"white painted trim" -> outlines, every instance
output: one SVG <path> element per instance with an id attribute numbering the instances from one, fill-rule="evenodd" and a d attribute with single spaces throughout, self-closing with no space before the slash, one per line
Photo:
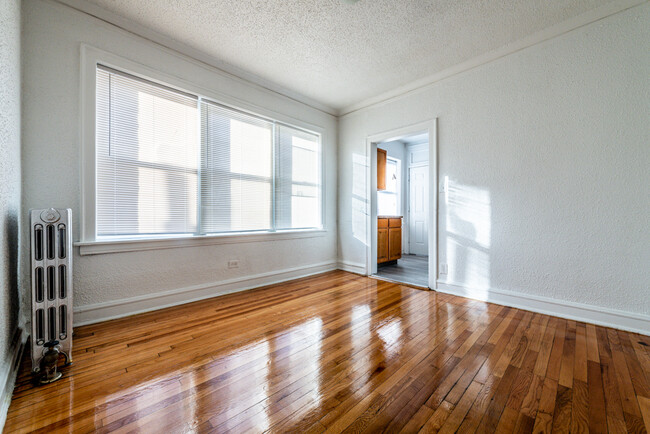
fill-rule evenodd
<path id="1" fill-rule="evenodd" d="M 361 275 L 367 275 L 366 265 L 362 263 L 358 263 L 349 261 L 340 260 L 338 263 L 338 269 Z"/>
<path id="2" fill-rule="evenodd" d="M 14 387 L 22 356 L 25 345 L 26 337 L 21 328 L 17 329 L 6 359 L 0 367 L 0 432 L 2 432 L 5 424 L 8 410 L 12 399 Z"/>
<path id="3" fill-rule="evenodd" d="M 369 161 L 366 182 L 366 205 L 367 209 L 366 230 L 366 238 L 368 242 L 366 248 L 366 275 L 374 275 L 377 271 L 377 263 L 375 259 L 377 255 L 377 198 L 376 159 L 377 143 L 399 140 L 407 136 L 424 132 L 428 132 L 429 160 L 429 185 L 438 186 L 438 136 L 437 129 L 438 121 L 436 117 L 435 119 L 381 133 L 370 135 L 366 138 L 366 156 Z M 429 239 L 428 284 L 429 288 L 436 289 L 437 282 L 438 264 L 437 254 L 438 250 L 438 188 L 434 188 L 429 201 L 429 226 L 428 235 Z"/>
<path id="4" fill-rule="evenodd" d="M 77 242 L 73 244 L 78 247 L 80 256 L 113 253 L 191 247 L 211 245 L 232 244 L 312 238 L 323 237 L 327 235 L 327 231 L 323 229 L 315 229 L 313 230 L 304 230 L 269 232 L 225 234 L 179 237 L 170 237 L 154 239 L 135 239 Z"/>
<path id="5" fill-rule="evenodd" d="M 478 300 L 517 308 L 549 315 L 614 328 L 650 336 L 650 316 L 568 301 L 559 300 L 545 297 L 531 295 L 505 290 L 468 288 L 460 285 L 439 281 L 437 291 L 445 293 Z"/>
<path id="6" fill-rule="evenodd" d="M 343 108 L 338 111 L 338 116 L 342 117 L 361 110 L 386 104 L 413 94 L 424 92 L 440 81 L 497 60 L 530 47 L 544 42 L 631 8 L 646 2 L 648 0 L 616 0 L 555 25 L 508 44 L 489 52 L 450 67 L 427 77 L 412 82 Z"/>
<path id="7" fill-rule="evenodd" d="M 82 240 L 90 240 L 95 238 L 96 218 L 96 127 L 95 119 L 96 109 L 96 64 L 94 60 L 97 56 L 93 49 L 82 44 L 80 51 L 80 83 L 79 104 L 80 110 L 79 123 L 80 144 L 79 148 L 81 165 L 80 170 L 80 188 L 81 192 L 80 201 L 80 232 Z"/>
<path id="8" fill-rule="evenodd" d="M 52 3 L 56 3 L 97 19 L 99 25 L 121 30 L 156 44 L 165 50 L 221 75 L 247 84 L 270 93 L 301 103 L 328 114 L 341 117 L 369 107 L 390 102 L 413 93 L 421 92 L 437 82 L 562 35 L 584 26 L 644 3 L 648 0 L 616 0 L 496 49 L 426 77 L 340 109 L 329 106 L 236 67 L 137 23 L 84 0 L 43 0 Z"/>
<path id="9" fill-rule="evenodd" d="M 266 91 L 303 104 L 328 114 L 341 117 L 372 106 L 389 102 L 416 92 L 421 92 L 437 82 L 562 35 L 584 26 L 644 3 L 648 0 L 616 0 L 523 38 L 429 76 L 339 109 L 327 105 L 222 61 L 203 52 L 91 3 L 81 0 L 43 0 L 59 4 L 99 20 L 99 25 L 115 28 L 145 39 L 202 67 L 207 68 L 225 77 L 239 81 Z"/>
<path id="10" fill-rule="evenodd" d="M 99 25 L 113 30 L 117 29 L 146 40 L 177 56 L 181 55 L 186 60 L 222 76 L 246 84 L 250 86 L 289 100 L 300 103 L 327 114 L 334 116 L 338 115 L 338 110 L 320 102 L 232 65 L 222 61 L 208 54 L 121 16 L 84 0 L 42 0 L 72 9 L 78 13 L 84 14 L 97 19 Z"/>
<path id="11" fill-rule="evenodd" d="M 336 261 L 328 261 L 319 263 L 273 271 L 250 276 L 240 277 L 221 281 L 202 284 L 118 300 L 75 307 L 74 312 L 74 326 L 80 326 L 115 319 L 183 304 L 227 294 L 251 289 L 334 270 L 338 267 Z"/>

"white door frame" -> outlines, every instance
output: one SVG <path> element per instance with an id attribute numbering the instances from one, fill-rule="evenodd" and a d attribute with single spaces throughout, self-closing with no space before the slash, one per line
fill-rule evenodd
<path id="1" fill-rule="evenodd" d="M 432 120 L 368 136 L 366 140 L 366 154 L 369 163 L 366 180 L 368 207 L 366 226 L 367 231 L 366 238 L 368 240 L 366 252 L 366 275 L 372 275 L 377 273 L 377 164 L 376 160 L 377 144 L 396 140 L 416 134 L 427 132 L 429 137 L 429 206 L 428 219 L 429 223 L 428 234 L 429 245 L 428 276 L 429 288 L 435 290 L 437 286 L 438 262 L 437 258 L 438 244 L 438 193 L 437 118 Z"/>

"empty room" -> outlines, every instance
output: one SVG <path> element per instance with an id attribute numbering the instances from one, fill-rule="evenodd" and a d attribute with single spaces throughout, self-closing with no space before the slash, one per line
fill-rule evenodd
<path id="1" fill-rule="evenodd" d="M 646 0 L 241 0 L 0 0 L 0 432 L 148 433 L 247 432 L 641 433 L 650 431 L 650 3 Z"/>

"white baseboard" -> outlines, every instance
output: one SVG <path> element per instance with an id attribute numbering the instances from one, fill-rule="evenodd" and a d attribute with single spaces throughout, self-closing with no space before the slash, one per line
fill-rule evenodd
<path id="1" fill-rule="evenodd" d="M 23 352 L 25 345 L 26 336 L 20 328 L 17 329 L 9 349 L 8 355 L 0 368 L 0 432 L 2 432 L 6 421 L 7 414 L 13 394 L 14 387 Z"/>
<path id="2" fill-rule="evenodd" d="M 82 306 L 74 307 L 74 325 L 78 326 L 90 324 L 183 304 L 199 300 L 255 288 L 261 286 L 279 283 L 290 280 L 337 269 L 337 261 L 329 261 L 320 263 L 263 273 L 216 282 L 191 286 L 168 291 Z"/>
<path id="3" fill-rule="evenodd" d="M 437 291 L 445 293 L 512 307 L 549 315 L 633 332 L 645 335 L 650 335 L 650 316 L 573 302 L 501 290 L 468 288 L 460 285 L 439 281 Z"/>
<path id="4" fill-rule="evenodd" d="M 362 275 L 367 275 L 367 272 L 365 264 L 356 263 L 348 261 L 338 261 L 338 269 Z"/>
<path id="5" fill-rule="evenodd" d="M 338 269 L 366 276 L 366 265 L 345 261 L 329 261 L 320 263 L 286 269 L 211 283 L 191 286 L 168 291 L 78 307 L 74 311 L 74 325 L 79 326 L 114 319 L 182 304 L 286 281 Z M 508 291 L 492 289 L 487 290 L 465 287 L 460 285 L 439 281 L 437 291 L 450 294 L 528 310 L 549 315 L 591 323 L 633 332 L 650 335 L 650 317 L 622 311 Z"/>

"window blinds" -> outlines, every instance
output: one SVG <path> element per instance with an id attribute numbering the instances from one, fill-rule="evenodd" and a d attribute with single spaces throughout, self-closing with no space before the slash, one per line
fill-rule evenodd
<path id="1" fill-rule="evenodd" d="M 273 123 L 262 119 L 241 113 L 210 102 L 202 102 L 201 199 L 201 224 L 203 233 L 235 232 L 272 229 L 272 195 L 273 173 L 272 158 L 273 136 Z"/>
<path id="2" fill-rule="evenodd" d="M 96 185 L 97 237 L 140 237 L 179 234 L 191 235 L 236 232 L 316 228 L 322 226 L 321 146 L 319 135 L 243 112 L 106 67 L 98 66 L 96 96 Z"/>
<path id="3" fill-rule="evenodd" d="M 98 67 L 96 77 L 96 184 L 97 236 L 125 236 L 155 234 L 186 234 L 196 232 L 199 151 L 198 130 L 198 98 L 103 67 Z"/>
<path id="4" fill-rule="evenodd" d="M 294 229 L 320 227 L 321 223 L 321 194 L 320 181 L 321 177 L 319 139 L 318 135 L 280 124 L 277 125 L 276 174 L 276 229 Z"/>

